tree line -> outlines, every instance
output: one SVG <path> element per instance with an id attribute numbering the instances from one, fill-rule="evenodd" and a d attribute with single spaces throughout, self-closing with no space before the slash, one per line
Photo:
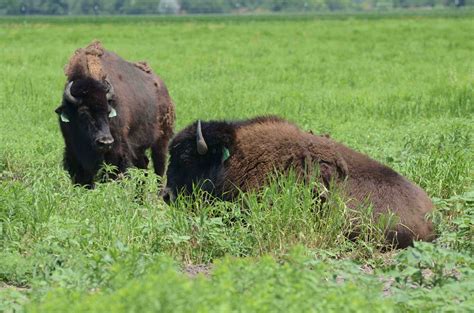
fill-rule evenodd
<path id="1" fill-rule="evenodd" d="M 344 10 L 360 11 L 365 10 L 378 10 L 402 8 L 431 7 L 447 7 L 474 6 L 474 0 L 154 0 L 21 0 L 0 0 L 0 15 L 109 15 L 132 14 L 206 14 L 260 12 L 318 12 Z"/>

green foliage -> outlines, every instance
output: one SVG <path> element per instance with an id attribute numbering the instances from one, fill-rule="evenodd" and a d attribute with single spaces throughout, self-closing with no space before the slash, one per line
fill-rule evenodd
<path id="1" fill-rule="evenodd" d="M 394 269 L 394 277 L 397 283 L 403 287 L 425 287 L 432 288 L 448 284 L 453 281 L 458 281 L 461 276 L 467 276 L 471 277 L 474 273 L 471 265 L 474 265 L 472 257 L 454 252 L 429 243 L 417 242 L 414 247 L 401 252 L 396 257 Z"/>
<path id="2" fill-rule="evenodd" d="M 394 298 L 401 306 L 402 310 L 415 311 L 431 311 L 441 309 L 447 311 L 470 311 L 474 303 L 472 296 L 474 289 L 474 257 L 449 250 L 432 244 L 424 243 L 417 243 L 414 248 L 400 252 L 396 258 L 391 276 L 395 278 L 394 293 Z"/>
<path id="3" fill-rule="evenodd" d="M 0 311 L 8 313 L 13 312 L 24 312 L 24 305 L 28 302 L 28 298 L 24 289 L 18 289 L 14 287 L 10 286 L 6 286 L 0 283 Z"/>
<path id="4" fill-rule="evenodd" d="M 403 149 L 398 158 L 398 162 L 402 163 L 402 171 L 411 177 L 431 195 L 442 198 L 448 198 L 465 190 L 473 184 L 473 174 L 474 158 L 472 152 L 474 148 L 474 144 L 471 132 L 469 128 L 462 124 L 453 125 L 451 129 L 447 129 L 436 137 L 428 134 L 419 134 L 415 136 L 411 135 L 407 138 Z"/>
<path id="5" fill-rule="evenodd" d="M 186 278 L 167 258 L 160 258 L 150 265 L 141 275 L 130 280 L 124 267 L 117 271 L 117 277 L 107 289 L 84 293 L 57 288 L 48 293 L 42 304 L 35 303 L 28 306 L 28 311 L 36 312 L 51 311 L 92 312 L 110 311 L 115 312 L 146 311 L 201 312 L 207 311 L 229 312 L 238 310 L 248 312 L 299 312 L 303 311 L 326 312 L 354 311 L 397 312 L 434 310 L 468 312 L 472 306 L 473 259 L 429 244 L 419 244 L 402 252 L 396 258 L 396 265 L 380 272 L 381 276 L 372 274 L 362 273 L 360 267 L 349 261 L 315 260 L 305 249 L 295 248 L 279 262 L 266 256 L 257 260 L 246 258 L 226 258 L 216 262 L 211 277 L 200 275 L 193 279 Z M 387 295 L 382 295 L 382 283 L 392 277 L 396 278 Z"/>
<path id="6" fill-rule="evenodd" d="M 472 256 L 474 256 L 474 191 L 470 191 L 458 196 L 454 196 L 446 200 L 440 199 L 436 199 L 437 209 L 433 215 L 433 219 L 436 223 L 440 235 L 437 241 L 443 246 L 459 251 L 466 251 Z"/>
<path id="7" fill-rule="evenodd" d="M 474 2 L 470 0 L 349 0 L 78 0 L 23 0 L 19 1 L 9 0 L 1 0 L 0 5 L 0 15 L 107 15 L 128 14 L 132 15 L 143 14 L 211 14 L 253 12 L 317 12 L 338 11 L 385 10 L 395 8 L 442 7 L 472 6 Z"/>
<path id="8" fill-rule="evenodd" d="M 307 185 L 297 179 L 296 173 L 290 173 L 285 177 L 278 175 L 269 179 L 269 184 L 260 193 L 253 193 L 243 194 L 241 200 L 246 211 L 245 222 L 251 230 L 255 244 L 252 250 L 262 254 L 277 251 L 285 252 L 290 247 L 296 243 L 303 242 L 308 246 L 320 248 L 342 244 L 346 241 L 344 234 L 348 232 L 348 209 L 335 190 L 331 191 L 332 197 L 325 203 L 321 203 L 321 200 L 314 197 L 313 190 L 324 190 L 317 179 L 311 179 Z"/>
<path id="9" fill-rule="evenodd" d="M 473 226 L 472 170 L 473 96 L 471 53 L 472 14 L 462 11 L 441 16 L 391 16 L 371 15 L 315 17 L 303 16 L 156 18 L 1 19 L 0 64 L 4 78 L 0 83 L 0 311 L 22 310 L 29 301 L 28 311 L 135 310 L 147 305 L 153 308 L 174 308 L 227 311 L 242 307 L 249 311 L 280 311 L 341 310 L 353 311 L 379 307 L 385 311 L 452 310 L 469 311 L 472 284 Z M 64 84 L 63 67 L 74 50 L 96 38 L 102 40 L 105 46 L 129 60 L 146 60 L 163 78 L 177 107 L 177 131 L 196 119 L 246 118 L 260 114 L 278 114 L 316 133 L 324 133 L 389 165 L 426 189 L 438 205 L 432 216 L 439 235 L 435 244 L 419 245 L 398 255 L 379 253 L 381 231 L 390 218 L 374 223 L 368 206 L 359 215 L 348 210 L 336 195 L 318 211 L 310 187 L 302 184 L 293 177 L 277 177 L 261 193 L 244 195 L 235 203 L 186 199 L 175 206 L 168 206 L 157 196 L 163 182 L 150 172 L 133 170 L 122 180 L 97 184 L 95 191 L 73 187 L 61 164 L 63 144 L 54 110 L 60 101 Z M 178 271 L 200 263 L 216 263 L 210 278 L 188 279 Z M 344 235 L 356 226 L 362 233 L 354 243 L 347 240 Z M 398 277 L 383 298 L 382 278 Z M 375 275 L 361 272 L 359 262 L 376 266 Z M 298 244 L 305 253 L 288 253 Z M 430 271 L 434 276 L 419 278 Z"/>
<path id="10" fill-rule="evenodd" d="M 347 310 L 347 308 L 357 311 L 369 310 L 377 312 L 389 312 L 394 311 L 393 303 L 388 299 L 384 299 L 378 292 L 380 281 L 362 276 L 347 275 L 348 268 L 342 272 L 343 267 L 312 260 L 297 254 L 288 256 L 283 266 L 268 257 L 259 260 L 226 258 L 217 263 L 212 276 L 208 278 L 201 276 L 191 280 L 178 273 L 168 260 L 162 258 L 152 265 L 143 277 L 115 285 L 115 292 L 98 291 L 91 294 L 80 294 L 62 289 L 57 289 L 47 295 L 45 303 L 39 306 L 31 305 L 28 310 L 34 312 L 52 311 L 89 312 L 101 312 L 106 311 L 119 312 L 142 311 L 180 312 L 231 312 L 235 311 L 256 312 L 292 312 L 311 311 L 322 312 Z M 339 282 L 337 273 L 344 273 L 347 281 Z M 350 265 L 353 273 L 357 272 L 354 265 Z M 360 283 L 365 285 L 364 289 L 359 288 Z"/>

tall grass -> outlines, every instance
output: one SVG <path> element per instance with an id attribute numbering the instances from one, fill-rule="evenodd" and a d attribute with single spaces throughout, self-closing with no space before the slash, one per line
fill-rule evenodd
<path id="1" fill-rule="evenodd" d="M 0 310 L 22 309 L 27 301 L 45 302 L 44 311 L 80 302 L 92 293 L 91 305 L 132 295 L 137 285 L 155 286 L 143 292 L 143 302 L 150 301 L 155 290 L 172 307 L 178 303 L 193 305 L 190 296 L 203 297 L 202 306 L 217 304 L 229 309 L 238 304 L 236 293 L 228 292 L 225 298 L 213 298 L 211 290 L 230 290 L 234 284 L 243 290 L 252 275 L 287 285 L 279 289 L 268 291 L 269 285 L 249 289 L 269 292 L 256 298 L 246 295 L 249 302 L 266 299 L 262 310 L 274 308 L 284 294 L 283 308 L 298 302 L 298 296 L 327 301 L 321 308 L 332 308 L 348 292 L 365 309 L 372 301 L 356 288 L 374 290 L 380 286 L 374 281 L 367 282 L 355 272 L 350 275 L 360 286 L 345 284 L 339 293 L 334 283 L 329 285 L 315 278 L 320 274 L 339 275 L 332 267 L 342 264 L 332 259 L 345 259 L 378 264 L 388 257 L 379 253 L 380 226 L 372 222 L 369 208 L 354 216 L 337 197 L 319 207 L 311 193 L 311 187 L 298 183 L 295 177 L 277 178 L 260 193 L 243 195 L 237 202 L 210 202 L 186 199 L 175 206 L 168 206 L 157 196 L 163 181 L 152 174 L 134 170 L 122 180 L 99 184 L 91 191 L 72 186 L 61 164 L 63 144 L 54 110 L 59 103 L 64 82 L 63 67 L 74 50 L 98 38 L 106 47 L 131 60 L 146 60 L 165 81 L 176 104 L 178 130 L 196 119 L 246 118 L 260 114 L 277 114 L 317 133 L 324 133 L 391 166 L 427 190 L 439 207 L 432 215 L 441 238 L 434 249 L 420 248 L 426 254 L 439 256 L 454 250 L 465 257 L 472 256 L 472 226 L 473 130 L 474 94 L 472 52 L 474 48 L 472 17 L 464 13 L 455 18 L 443 17 L 340 18 L 322 19 L 312 17 L 227 19 L 223 18 L 202 18 L 179 21 L 148 19 L 98 19 L 77 21 L 41 19 L 32 21 L 2 20 L 0 24 L 0 155 L 0 281 L 12 287 L 0 287 Z M 217 261 L 226 255 L 230 257 L 214 282 L 188 282 L 167 265 L 171 256 L 180 266 Z M 278 265 L 295 245 L 300 245 L 329 264 L 311 275 L 297 264 L 280 273 Z M 421 287 L 404 308 L 412 310 L 439 303 L 437 296 L 447 293 L 451 304 L 457 301 L 453 283 L 450 290 L 442 289 L 431 298 L 428 287 Z M 411 293 L 402 288 L 391 301 L 375 298 L 380 305 L 400 304 Z M 394 270 L 409 282 L 415 264 Z M 355 242 L 347 241 L 345 233 L 358 226 L 361 234 Z M 268 253 L 278 261 L 252 265 Z M 460 286 L 472 282 L 472 275 L 458 276 Z M 299 286 L 313 286 L 305 293 Z M 346 268 L 358 268 L 352 262 Z M 246 273 L 239 278 L 240 269 Z"/>

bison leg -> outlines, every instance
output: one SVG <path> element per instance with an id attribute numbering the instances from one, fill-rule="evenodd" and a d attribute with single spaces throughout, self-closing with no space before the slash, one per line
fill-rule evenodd
<path id="1" fill-rule="evenodd" d="M 91 172 L 84 169 L 72 154 L 65 152 L 64 159 L 64 169 L 67 170 L 70 176 L 73 183 L 74 184 L 80 185 L 90 189 L 94 188 L 93 180 L 96 173 Z"/>
<path id="2" fill-rule="evenodd" d="M 134 160 L 134 166 L 140 169 L 146 169 L 148 168 L 149 160 L 147 156 L 146 157 L 145 149 L 140 149 L 140 151 L 136 153 L 136 157 Z"/>
<path id="3" fill-rule="evenodd" d="M 127 169 L 135 165 L 131 156 L 134 154 L 130 151 L 132 151 L 128 145 L 129 144 L 124 144 L 118 149 L 106 157 L 106 163 L 112 164 L 116 166 L 117 168 L 117 175 L 121 174 L 126 173 Z"/>
<path id="4" fill-rule="evenodd" d="M 386 235 L 387 244 L 391 246 L 399 249 L 404 248 L 406 248 L 410 246 L 413 246 L 414 237 L 415 237 L 413 233 L 409 230 L 399 226 L 396 230 L 389 230 Z"/>
<path id="5" fill-rule="evenodd" d="M 168 144 L 168 139 L 163 139 L 159 140 L 151 147 L 152 153 L 151 152 L 153 163 L 155 173 L 159 176 L 163 176 L 165 168 L 166 160 L 166 152 Z"/>
<path id="6" fill-rule="evenodd" d="M 94 189 L 94 184 L 93 180 L 94 176 L 92 175 L 86 175 L 82 174 L 82 175 L 78 173 L 77 175 L 73 176 L 73 183 L 84 187 L 88 189 Z"/>

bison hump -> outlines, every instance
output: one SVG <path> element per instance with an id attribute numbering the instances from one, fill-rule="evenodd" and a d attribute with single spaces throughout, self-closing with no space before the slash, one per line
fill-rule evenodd
<path id="1" fill-rule="evenodd" d="M 93 78 L 97 80 L 101 80 L 105 78 L 106 74 L 103 68 L 101 61 L 101 57 L 104 55 L 105 51 L 101 42 L 96 40 L 94 41 L 85 48 L 80 48 L 76 50 L 74 54 L 70 59 L 68 63 L 65 68 L 65 74 L 68 78 L 68 80 L 73 80 L 77 77 L 85 76 Z"/>

